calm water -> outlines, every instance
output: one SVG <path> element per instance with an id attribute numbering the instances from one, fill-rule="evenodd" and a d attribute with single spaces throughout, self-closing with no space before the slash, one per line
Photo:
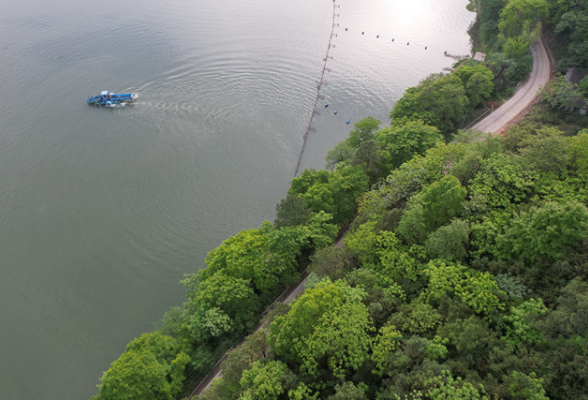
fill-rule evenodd
<path id="1" fill-rule="evenodd" d="M 97 2 L 65 0 L 0 0 L 0 399 L 85 399 L 95 393 L 99 378 L 132 338 L 151 328 L 168 307 L 181 304 L 185 294 L 178 284 L 183 275 L 203 267 L 204 255 L 229 236 L 274 217 L 276 203 L 287 193 L 312 110 L 331 28 L 332 2 L 328 0 L 165 0 L 104 0 Z M 387 114 L 404 90 L 430 73 L 439 72 L 452 64 L 442 53 L 469 54 L 469 41 L 466 31 L 474 16 L 465 9 L 468 0 L 338 0 L 336 33 L 321 94 L 331 106 L 326 110 L 321 99 L 301 166 L 323 168 L 326 151 L 347 135 L 354 122 L 369 114 L 388 123 Z M 84 97 L 104 89 L 139 93 L 136 106 L 113 110 L 86 107 Z"/>

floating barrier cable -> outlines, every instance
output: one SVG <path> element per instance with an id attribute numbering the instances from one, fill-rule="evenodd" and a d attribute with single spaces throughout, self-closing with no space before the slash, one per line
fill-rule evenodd
<path id="1" fill-rule="evenodd" d="M 328 84 L 325 82 L 323 82 L 326 69 L 327 61 L 333 57 L 329 57 L 329 52 L 331 48 L 331 43 L 334 36 L 334 32 L 335 26 L 340 25 L 335 23 L 335 19 L 338 14 L 336 14 L 336 8 L 338 7 L 335 0 L 333 0 L 332 27 L 328 45 L 325 58 L 323 60 L 324 62 L 322 70 L 320 79 L 317 85 L 317 93 L 309 123 L 306 131 L 303 137 L 303 142 L 298 161 L 295 171 L 294 176 L 295 178 L 297 176 L 300 168 L 301 161 L 305 148 L 308 135 L 311 130 L 311 126 L 314 118 L 315 113 L 317 113 L 316 109 L 320 98 L 320 91 L 322 86 Z M 324 106 L 327 107 L 328 105 Z"/>

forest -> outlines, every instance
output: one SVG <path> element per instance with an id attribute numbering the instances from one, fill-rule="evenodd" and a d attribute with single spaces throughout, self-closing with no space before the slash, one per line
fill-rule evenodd
<path id="1" fill-rule="evenodd" d="M 327 170 L 306 170 L 294 180 L 286 198 L 277 205 L 277 219 L 228 239 L 206 256 L 206 268 L 185 277 L 186 303 L 167 312 L 155 330 L 132 341 L 104 375 L 94 400 L 155 399 L 184 399 L 227 349 L 239 342 L 222 365 L 222 376 L 199 399 L 264 400 L 513 399 L 588 399 L 588 129 L 584 119 L 573 117 L 574 125 L 549 124 L 535 114 L 497 137 L 460 128 L 464 120 L 487 102 L 508 95 L 533 65 L 529 49 L 543 29 L 550 29 L 566 47 L 558 61 L 586 69 L 587 24 L 588 0 L 476 0 L 478 37 L 488 55 L 485 63 L 459 62 L 452 73 L 431 75 L 406 93 L 393 108 L 389 127 L 369 116 L 356 123 L 348 138 L 327 153 Z M 559 78 L 546 89 L 540 107 L 548 115 L 575 115 L 573 104 L 559 102 L 571 93 L 585 99 L 583 85 L 565 84 Z M 279 304 L 261 319 L 262 328 L 250 335 L 273 300 L 306 269 L 309 273 L 305 292 L 290 304 Z M 343 247 L 335 246 L 337 235 L 344 233 Z"/>

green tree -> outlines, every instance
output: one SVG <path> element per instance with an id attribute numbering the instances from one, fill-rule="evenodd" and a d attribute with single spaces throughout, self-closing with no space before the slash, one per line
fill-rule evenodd
<path id="1" fill-rule="evenodd" d="M 430 234 L 426 244 L 427 251 L 430 257 L 444 259 L 451 261 L 464 261 L 467 256 L 467 250 L 469 242 L 469 238 L 470 230 L 469 225 L 466 221 L 458 220 L 453 220 L 449 225 L 443 226 Z"/>
<path id="2" fill-rule="evenodd" d="M 326 158 L 326 167 L 330 170 L 336 167 L 337 164 L 342 163 L 351 163 L 352 158 L 355 153 L 356 149 L 352 147 L 349 143 L 348 139 L 340 141 L 333 149 L 328 150 Z"/>
<path id="3" fill-rule="evenodd" d="M 546 0 L 509 0 L 500 15 L 500 20 L 499 25 L 500 32 L 508 38 L 519 35 L 521 34 L 525 24 L 530 25 L 534 27 L 538 22 L 536 21 L 545 20 L 549 15 L 548 4 Z"/>
<path id="4" fill-rule="evenodd" d="M 475 386 L 471 383 L 462 381 L 462 378 L 458 377 L 454 379 L 449 371 L 443 371 L 441 375 L 430 379 L 425 382 L 425 384 L 428 388 L 426 392 L 427 399 L 436 400 L 488 400 L 482 385 Z"/>
<path id="5" fill-rule="evenodd" d="M 351 161 L 351 165 L 361 165 L 365 170 L 370 179 L 369 181 L 371 184 L 376 183 L 381 176 L 383 171 L 382 157 L 380 153 L 380 150 L 375 140 L 369 140 L 361 143 L 353 155 Z"/>
<path id="6" fill-rule="evenodd" d="M 288 194 L 286 198 L 281 200 L 279 204 L 276 207 L 277 214 L 275 222 L 275 227 L 280 228 L 290 226 L 300 225 L 306 223 L 310 217 L 311 213 L 305 198 L 296 194 Z"/>
<path id="7" fill-rule="evenodd" d="M 403 215 L 396 232 L 410 242 L 424 243 L 429 233 L 430 233 L 459 216 L 464 208 L 464 202 L 467 192 L 456 177 L 448 175 L 426 187 L 419 193 L 410 199 L 406 210 Z"/>
<path id="8" fill-rule="evenodd" d="M 209 252 L 205 260 L 207 267 L 200 272 L 200 278 L 202 283 L 221 270 L 225 275 L 253 281 L 255 278 L 255 272 L 258 267 L 264 263 L 265 253 L 267 242 L 267 235 L 257 229 L 243 230 L 236 235 L 222 242 L 220 246 Z"/>
<path id="9" fill-rule="evenodd" d="M 576 107 L 577 102 L 582 99 L 582 94 L 577 85 L 567 81 L 564 76 L 560 76 L 548 83 L 543 91 L 543 100 L 548 104 L 550 108 L 557 110 L 561 109 L 572 110 Z"/>
<path id="10" fill-rule="evenodd" d="M 471 65 L 462 65 L 452 73 L 456 75 L 461 79 L 466 91 L 471 106 L 476 107 L 482 102 L 490 97 L 494 89 L 494 76 L 491 70 L 483 64 L 475 64 Z"/>
<path id="11" fill-rule="evenodd" d="M 544 339 L 540 332 L 536 329 L 532 327 L 532 324 L 537 318 L 547 314 L 548 310 L 543 303 L 542 299 L 530 299 L 515 307 L 511 307 L 509 314 L 504 317 L 505 322 L 507 322 L 506 335 L 502 339 L 518 348 L 522 343 L 533 345 L 542 343 Z"/>
<path id="12" fill-rule="evenodd" d="M 407 120 L 402 120 L 402 122 L 397 122 L 391 126 L 381 130 L 376 133 L 376 141 L 380 149 L 383 160 L 389 170 L 397 168 L 404 163 L 410 160 L 416 154 L 423 155 L 430 148 L 435 146 L 438 141 L 443 139 L 438 129 L 432 126 L 426 125 L 420 120 L 413 121 Z"/>
<path id="13" fill-rule="evenodd" d="M 470 103 L 473 107 L 477 107 L 490 97 L 494 89 L 493 75 L 491 73 L 488 69 L 489 74 L 486 72 L 477 72 L 470 78 L 465 87 Z"/>
<path id="14" fill-rule="evenodd" d="M 217 308 L 223 311 L 233 322 L 232 326 L 236 332 L 242 332 L 253 327 L 258 306 L 257 297 L 252 288 L 247 280 L 229 276 L 219 271 L 205 281 L 200 283 L 200 287 L 193 299 L 189 299 L 190 308 L 197 310 L 200 316 L 210 309 Z M 201 326 L 193 325 L 192 332 L 201 328 Z M 223 320 L 223 324 L 226 324 L 226 320 Z"/>
<path id="15" fill-rule="evenodd" d="M 283 395 L 295 386 L 296 382 L 296 376 L 288 369 L 287 365 L 279 361 L 275 360 L 268 361 L 258 360 L 252 364 L 250 369 L 243 371 L 242 377 L 240 383 L 245 392 L 240 399 L 247 400 L 277 400 L 284 397 Z"/>
<path id="16" fill-rule="evenodd" d="M 370 116 L 368 116 L 354 124 L 354 129 L 350 132 L 348 140 L 349 145 L 353 148 L 358 148 L 362 142 L 372 140 L 381 123 L 382 122 Z"/>
<path id="17" fill-rule="evenodd" d="M 301 297 L 294 301 L 289 312 L 284 316 L 278 316 L 271 325 L 268 340 L 271 347 L 279 356 L 283 357 L 286 361 L 301 364 L 305 357 L 309 357 L 309 344 L 308 340 L 322 322 L 324 314 L 337 309 L 347 302 L 359 302 L 366 295 L 362 290 L 352 288 L 340 281 L 334 283 L 327 279 L 322 281 L 313 288 L 306 291 Z"/>
<path id="18" fill-rule="evenodd" d="M 528 212 L 524 212 L 514 219 L 508 230 L 496 239 L 499 251 L 498 255 L 505 259 L 518 258 L 531 262 L 535 262 L 545 258 L 556 260 L 561 257 L 565 249 L 573 249 L 579 246 L 588 234 L 588 211 L 584 205 L 572 200 L 561 203 L 549 202 L 539 207 L 532 207 Z"/>
<path id="19" fill-rule="evenodd" d="M 562 337 L 569 338 L 576 335 L 580 336 L 585 335 L 588 330 L 588 284 L 577 277 L 563 288 L 557 302 L 557 306 L 555 310 L 549 314 L 544 330 L 552 337 Z"/>
<path id="20" fill-rule="evenodd" d="M 336 200 L 334 208 L 333 217 L 335 223 L 342 223 L 350 220 L 357 209 L 357 200 L 364 192 L 368 190 L 369 178 L 364 170 L 359 166 L 348 166 L 334 170 L 329 180 L 329 185 L 331 189 L 333 196 Z"/>
<path id="21" fill-rule="evenodd" d="M 246 337 L 243 343 L 229 352 L 226 359 L 221 365 L 223 382 L 228 388 L 233 395 L 241 388 L 240 383 L 243 372 L 251 367 L 253 363 L 260 359 L 265 358 L 266 354 L 267 340 L 266 332 L 262 329 L 257 331 Z"/>
<path id="22" fill-rule="evenodd" d="M 528 375 L 517 371 L 513 371 L 508 378 L 506 382 L 507 382 L 510 394 L 513 400 L 549 400 L 542 385 L 543 379 L 537 377 L 533 371 Z"/>
<path id="23" fill-rule="evenodd" d="M 497 90 L 503 90 L 511 84 L 512 72 L 516 67 L 516 62 L 503 53 L 492 53 L 487 56 L 486 60 L 486 64 L 492 72 L 494 76 L 494 82 Z"/>
<path id="24" fill-rule="evenodd" d="M 316 378 L 320 376 L 319 366 L 326 363 L 330 372 L 341 381 L 353 371 L 357 371 L 368 358 L 368 353 L 371 347 L 371 339 L 369 334 L 372 330 L 372 323 L 366 306 L 360 302 L 346 302 L 339 307 L 329 310 L 321 316 L 318 324 L 310 336 L 305 339 L 305 346 L 300 349 L 300 355 L 303 360 L 301 367 L 303 371 L 310 376 Z"/>
<path id="25" fill-rule="evenodd" d="M 392 325 L 382 327 L 379 331 L 378 335 L 374 338 L 372 352 L 373 353 L 371 358 L 373 363 L 375 364 L 375 368 L 372 372 L 379 376 L 383 376 L 384 372 L 388 370 L 390 366 L 388 361 L 389 359 L 389 355 L 399 347 L 399 344 L 402 339 L 402 334 Z"/>
<path id="26" fill-rule="evenodd" d="M 348 381 L 344 383 L 336 385 L 335 390 L 335 394 L 328 397 L 328 400 L 367 400 L 366 391 L 367 388 L 365 384 L 356 386 L 353 382 Z"/>
<path id="27" fill-rule="evenodd" d="M 460 78 L 453 74 L 445 76 L 441 75 L 431 76 L 424 80 L 418 87 L 408 89 L 406 93 L 396 104 L 390 115 L 393 120 L 401 119 L 405 117 L 411 120 L 422 120 L 425 124 L 437 127 L 443 135 L 448 136 L 463 120 L 469 103 L 464 86 Z"/>
<path id="28" fill-rule="evenodd" d="M 184 370 L 190 359 L 181 349 L 174 338 L 164 335 L 159 332 L 145 334 L 129 343 L 125 351 L 118 360 L 114 361 L 109 369 L 102 376 L 98 398 L 102 400 L 128 400 L 140 398 L 150 400 L 168 400 L 178 394 L 182 387 L 184 376 Z"/>

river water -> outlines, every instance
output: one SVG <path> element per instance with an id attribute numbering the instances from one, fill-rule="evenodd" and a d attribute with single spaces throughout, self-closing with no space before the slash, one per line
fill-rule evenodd
<path id="1" fill-rule="evenodd" d="M 313 109 L 331 31 L 333 3 L 329 0 L 162 0 L 105 0 L 92 2 L 67 0 L 0 0 L 0 399 L 83 400 L 96 393 L 100 375 L 133 338 L 150 329 L 168 307 L 182 303 L 185 293 L 178 283 L 182 276 L 203 267 L 206 253 L 239 230 L 258 227 L 261 222 L 275 217 L 275 204 L 284 197 L 294 172 Z M 475 16 L 465 9 L 468 0 L 337 0 L 336 23 L 317 114 L 314 118 L 300 167 L 323 168 L 325 152 L 346 136 L 354 123 L 369 114 L 389 124 L 387 114 L 406 88 L 453 63 L 443 53 L 469 54 L 470 46 L 466 31 Z M 112 110 L 88 107 L 83 99 L 102 90 L 139 93 L 135 106 Z"/>

